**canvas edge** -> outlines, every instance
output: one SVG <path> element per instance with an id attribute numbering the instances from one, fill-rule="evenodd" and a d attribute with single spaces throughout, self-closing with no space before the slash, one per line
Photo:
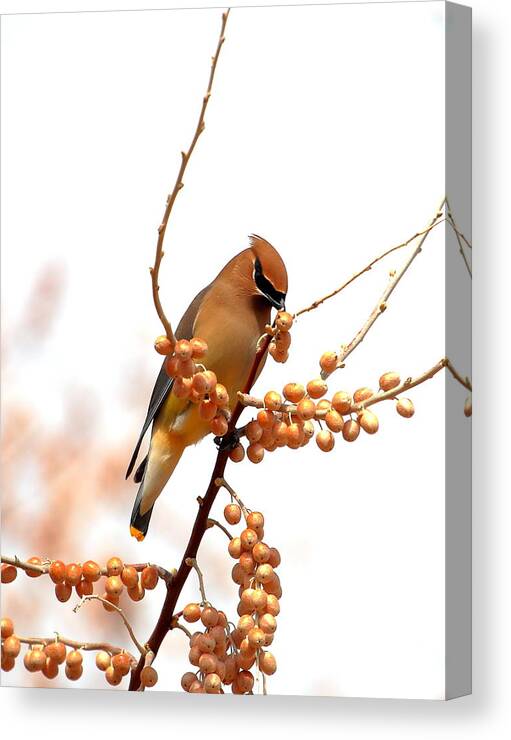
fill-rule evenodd
<path id="1" fill-rule="evenodd" d="M 472 531 L 471 450 L 471 420 L 465 417 L 460 399 L 460 386 L 447 372 L 445 378 L 445 477 L 445 699 L 452 699 L 472 693 L 472 625 L 471 602 L 472 598 L 471 569 Z M 460 230 L 471 240 L 472 173 L 471 156 L 472 8 L 446 1 L 445 6 L 445 165 L 446 193 L 453 215 Z M 471 377 L 471 290 L 470 277 L 462 258 L 456 236 L 452 229 L 446 227 L 445 298 L 446 321 L 445 332 L 446 354 L 459 368 L 460 374 Z"/>

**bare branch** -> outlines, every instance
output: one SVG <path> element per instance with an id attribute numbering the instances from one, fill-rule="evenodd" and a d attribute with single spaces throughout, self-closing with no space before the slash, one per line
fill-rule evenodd
<path id="1" fill-rule="evenodd" d="M 200 593 L 201 593 L 202 604 L 209 604 L 209 603 L 206 597 L 204 583 L 203 575 L 201 570 L 198 565 L 196 558 L 187 558 L 186 563 L 188 566 L 194 568 L 197 573 L 199 582 Z"/>
<path id="2" fill-rule="evenodd" d="M 463 247 L 463 240 L 471 249 L 471 246 L 462 234 L 458 229 L 452 213 L 450 205 L 448 199 L 446 198 L 447 213 L 447 218 L 448 222 L 452 228 L 456 236 L 460 253 L 467 269 L 469 273 L 470 277 L 472 277 L 472 271 Z"/>
<path id="3" fill-rule="evenodd" d="M 143 656 L 147 652 L 145 647 L 143 647 L 136 637 L 132 627 L 122 609 L 106 599 L 97 595 L 91 594 L 93 595 L 85 595 L 78 604 L 74 607 L 73 611 L 76 613 L 81 606 L 87 601 L 95 600 L 103 603 L 103 604 L 113 608 L 121 617 L 132 640 L 141 654 Z"/>
<path id="4" fill-rule="evenodd" d="M 215 482 L 219 487 L 221 486 L 225 488 L 230 494 L 233 499 L 237 502 L 241 509 L 245 518 L 249 515 L 249 511 L 239 496 L 226 480 L 222 477 L 223 478 L 217 478 Z M 244 405 L 242 399 L 248 394 L 244 394 L 238 391 L 238 401 Z M 264 407 L 264 401 L 263 404 Z"/>
<path id="5" fill-rule="evenodd" d="M 220 529 L 225 533 L 229 540 L 231 540 L 232 536 L 227 529 L 222 523 L 215 519 L 209 517 L 207 527 L 210 528 L 214 526 L 218 527 Z"/>
<path id="6" fill-rule="evenodd" d="M 199 138 L 205 128 L 204 118 L 211 95 L 215 73 L 221 49 L 225 40 L 224 33 L 229 13 L 229 9 L 222 14 L 221 28 L 215 53 L 212 59 L 211 68 L 206 92 L 203 99 L 198 121 L 191 143 L 187 151 L 181 153 L 181 163 L 172 192 L 168 196 L 163 218 L 158 230 L 158 235 L 154 265 L 150 269 L 153 299 L 156 310 L 164 328 L 167 337 L 174 347 L 176 340 L 170 323 L 164 312 L 159 295 L 159 271 L 162 259 L 164 255 L 163 244 L 167 226 L 177 195 L 184 186 L 184 175 L 191 156 Z"/>

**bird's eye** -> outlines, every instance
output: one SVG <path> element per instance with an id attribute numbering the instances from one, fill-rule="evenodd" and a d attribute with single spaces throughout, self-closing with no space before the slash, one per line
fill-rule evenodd
<path id="1" fill-rule="evenodd" d="M 275 308 L 282 309 L 285 304 L 285 294 L 282 293 L 276 290 L 272 283 L 264 276 L 260 260 L 256 257 L 254 264 L 254 281 L 258 289 Z"/>

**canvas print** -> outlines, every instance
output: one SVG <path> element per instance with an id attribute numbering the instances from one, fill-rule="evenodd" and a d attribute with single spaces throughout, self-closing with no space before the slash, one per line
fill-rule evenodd
<path id="1" fill-rule="evenodd" d="M 469 71 L 470 15 L 446 2 L 16 15 L 2 16 L 2 384 L 1 417 L 2 554 L 1 585 L 2 685 L 247 695 L 313 695 L 443 699 L 470 692 L 470 284 L 471 280 Z"/>

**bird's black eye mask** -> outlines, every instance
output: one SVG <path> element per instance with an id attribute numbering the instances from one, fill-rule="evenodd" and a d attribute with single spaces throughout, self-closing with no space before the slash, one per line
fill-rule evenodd
<path id="1" fill-rule="evenodd" d="M 256 258 L 254 265 L 254 280 L 258 289 L 266 298 L 270 303 L 273 306 L 279 310 L 283 310 L 285 307 L 285 302 L 286 294 L 277 291 L 270 281 L 264 276 L 259 258 Z"/>

